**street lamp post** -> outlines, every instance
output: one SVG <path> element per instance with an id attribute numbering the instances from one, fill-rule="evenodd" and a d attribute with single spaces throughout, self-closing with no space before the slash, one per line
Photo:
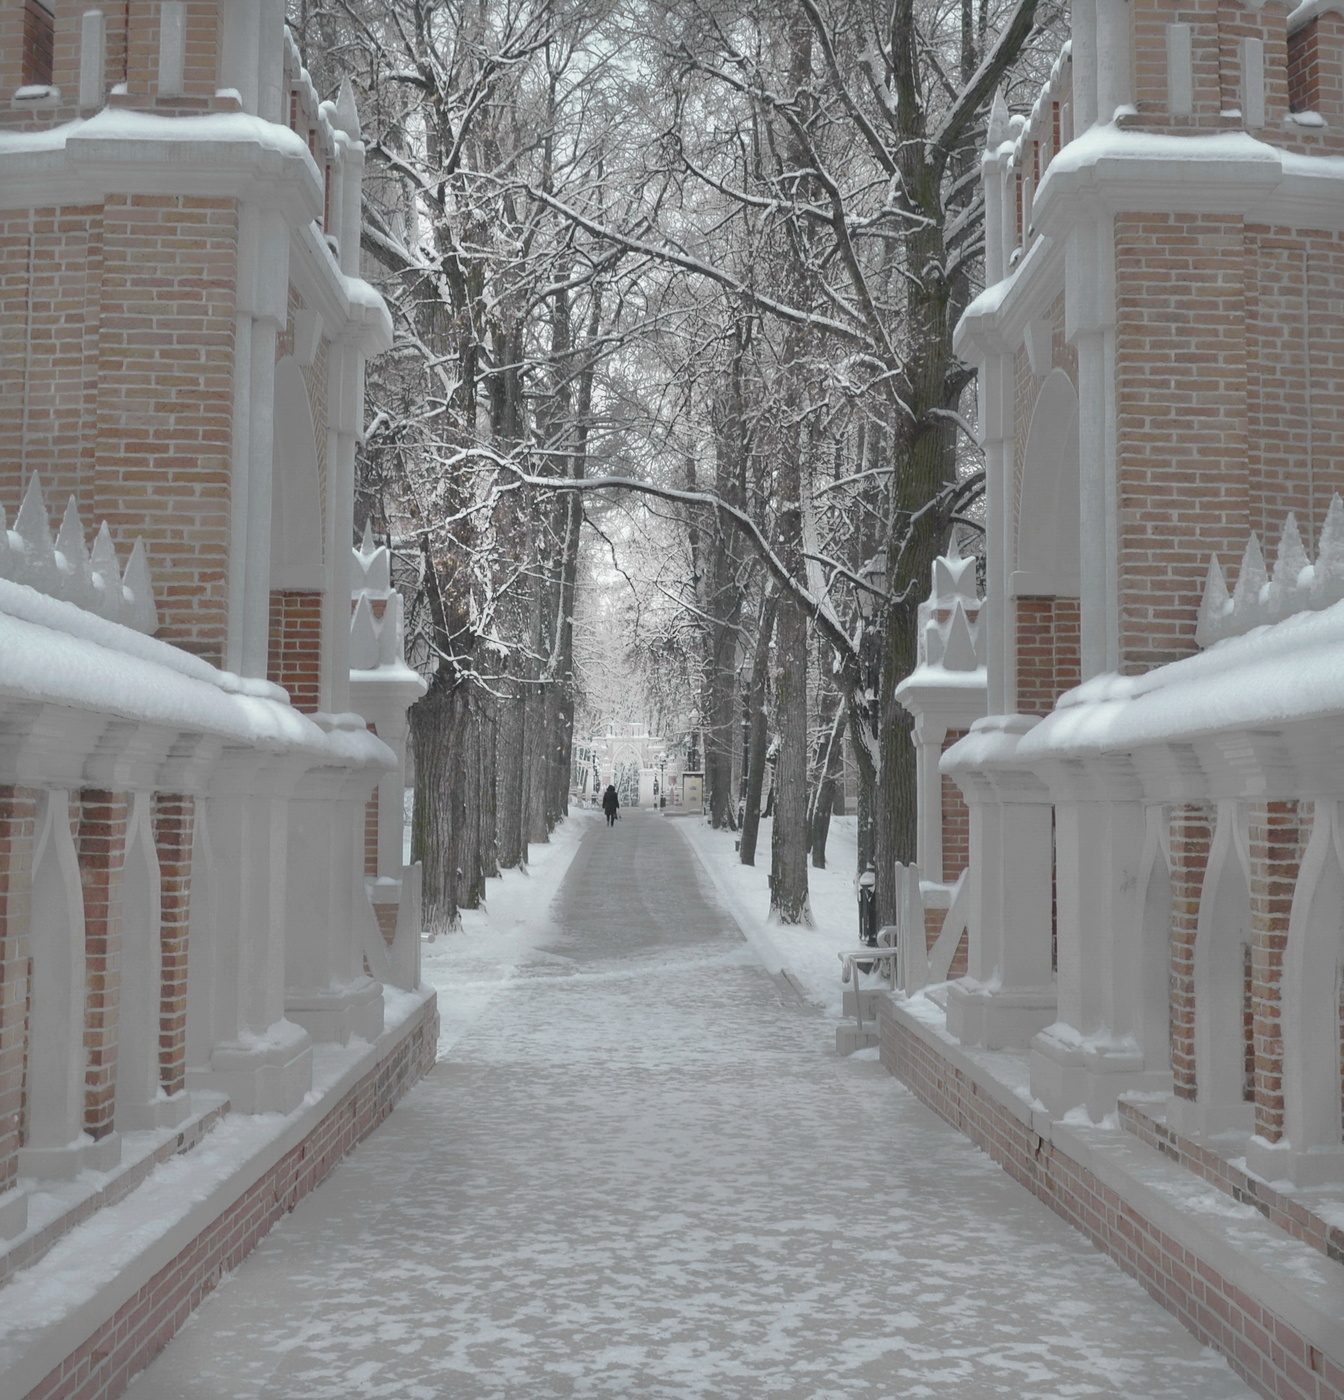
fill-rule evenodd
<path id="1" fill-rule="evenodd" d="M 860 942 L 869 947 L 876 947 L 877 940 L 876 872 L 871 861 L 858 878 L 859 930 Z"/>

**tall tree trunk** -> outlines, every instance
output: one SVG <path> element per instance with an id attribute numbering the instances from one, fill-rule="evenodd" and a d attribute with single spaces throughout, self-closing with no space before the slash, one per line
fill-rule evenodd
<path id="1" fill-rule="evenodd" d="M 441 666 L 428 691 L 409 711 L 410 733 L 415 755 L 416 781 L 412 820 L 412 859 L 423 863 L 423 926 L 432 936 L 452 930 L 458 924 L 458 848 L 464 836 L 462 809 L 467 777 L 462 768 L 466 686 L 455 682 L 448 666 Z"/>
<path id="2" fill-rule="evenodd" d="M 768 737 L 767 697 L 769 656 L 779 596 L 772 590 L 765 600 L 757 633 L 750 689 L 747 702 L 749 731 L 742 831 L 739 846 L 740 863 L 754 866 L 758 836 Z"/>
<path id="3" fill-rule="evenodd" d="M 520 665 L 519 658 L 510 657 L 507 669 L 498 686 L 496 741 L 496 828 L 499 866 L 503 869 L 516 868 L 526 860 L 526 844 L 524 835 L 526 706 L 524 692 L 516 673 Z"/>
<path id="4" fill-rule="evenodd" d="M 836 788 L 843 768 L 844 735 L 847 717 L 844 707 L 837 697 L 836 708 L 824 742 L 819 764 L 818 780 L 814 788 L 809 823 L 810 852 L 813 868 L 826 869 L 826 849 L 830 820 L 834 808 Z"/>
<path id="5" fill-rule="evenodd" d="M 786 924 L 810 923 L 806 850 L 807 818 L 807 617 L 791 597 L 781 601 L 776 626 L 776 660 L 774 707 L 779 736 L 775 771 L 771 858 L 771 914 Z"/>

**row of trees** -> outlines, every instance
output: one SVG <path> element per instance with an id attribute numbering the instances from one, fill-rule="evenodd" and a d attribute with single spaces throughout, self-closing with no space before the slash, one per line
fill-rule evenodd
<path id="1" fill-rule="evenodd" d="M 298 0 L 299 31 L 312 53 L 356 82 L 371 157 L 365 250 L 397 318 L 397 347 L 373 368 L 364 507 L 396 545 L 429 694 L 412 713 L 417 772 L 416 847 L 426 862 L 427 917 L 440 928 L 481 898 L 485 877 L 524 858 L 564 811 L 574 710 L 574 597 L 583 539 L 608 534 L 612 498 L 637 492 L 671 529 L 684 570 L 665 588 L 682 642 L 692 637 L 711 820 L 732 826 L 743 803 L 742 858 L 752 860 L 767 751 L 774 768 L 772 907 L 785 922 L 807 919 L 807 850 L 824 851 L 824 820 L 847 740 L 859 774 L 862 860 L 873 859 L 887 917 L 892 862 L 913 858 L 914 790 L 908 715 L 887 698 L 911 664 L 930 566 L 959 520 L 971 523 L 980 483 L 964 409 L 969 374 L 951 352 L 951 330 L 975 289 L 981 246 L 979 162 L 992 95 L 1015 82 L 1033 92 L 1045 0 L 782 0 Z M 746 762 L 735 759 L 745 714 L 750 732 Z M 656 635 L 643 660 L 658 665 Z"/>

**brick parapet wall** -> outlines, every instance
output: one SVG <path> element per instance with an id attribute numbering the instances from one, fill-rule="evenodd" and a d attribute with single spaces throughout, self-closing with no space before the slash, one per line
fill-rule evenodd
<path id="1" fill-rule="evenodd" d="M 1267 1182 L 1250 1175 L 1212 1147 L 1203 1145 L 1176 1132 L 1145 1104 L 1121 1101 L 1118 1106 L 1121 1125 L 1149 1146 L 1218 1188 L 1239 1204 L 1251 1205 L 1273 1224 L 1338 1264 L 1344 1264 L 1344 1228 L 1311 1211 L 1311 1199 L 1299 1200 L 1285 1195 Z"/>
<path id="2" fill-rule="evenodd" d="M 1170 1012 L 1171 1062 L 1175 1095 L 1192 1101 L 1196 1096 L 1194 951 L 1200 902 L 1215 822 L 1215 810 L 1210 804 L 1187 804 L 1171 807 L 1169 820 L 1171 902 L 1169 995 Z"/>
<path id="3" fill-rule="evenodd" d="M 1264 801 L 1251 804 L 1249 819 L 1250 895 L 1251 907 L 1251 979 L 1250 998 L 1252 1069 L 1256 1133 L 1271 1143 L 1281 1140 L 1284 1128 L 1282 1012 L 1281 999 L 1283 965 L 1289 923 L 1304 842 L 1304 815 L 1297 801 Z"/>
<path id="4" fill-rule="evenodd" d="M 14 1186 L 17 1173 L 17 1154 L 22 1141 L 29 985 L 29 955 L 28 932 L 31 886 L 30 881 L 35 840 L 36 793 L 6 784 L 0 787 L 0 1194 Z"/>
<path id="5" fill-rule="evenodd" d="M 438 1031 L 437 1005 L 431 998 L 419 1013 L 416 1023 L 383 1060 L 369 1069 L 323 1116 L 313 1130 L 247 1188 L 229 1207 L 129 1298 L 42 1381 L 17 1400 L 113 1400 L 125 1390 L 130 1380 L 157 1355 L 224 1274 L 236 1267 L 277 1222 L 330 1173 L 344 1155 L 385 1119 L 402 1096 L 434 1065 Z"/>
<path id="6" fill-rule="evenodd" d="M 1176 1239 L 1053 1141 L 1041 1136 L 938 1049 L 910 1020 L 879 1002 L 878 1018 L 881 1062 L 929 1107 L 973 1141 L 1017 1181 L 1110 1256 L 1201 1341 L 1222 1353 L 1236 1372 L 1266 1400 L 1344 1400 L 1344 1357 L 1326 1356 L 1281 1317 L 1258 1302 L 1204 1258 Z"/>
<path id="7" fill-rule="evenodd" d="M 156 852 L 160 869 L 161 959 L 162 977 L 160 1033 L 160 1071 L 162 1087 L 172 1095 L 186 1087 L 186 1030 L 188 943 L 191 890 L 191 866 L 195 819 L 194 798 L 180 794 L 156 794 L 154 798 L 153 824 Z"/>
<path id="8" fill-rule="evenodd" d="M 86 969 L 85 1050 L 86 1056 L 84 1130 L 96 1140 L 113 1132 L 123 932 L 120 895 L 130 806 L 127 796 L 90 788 L 80 793 L 76 841 L 84 903 Z"/>
<path id="9" fill-rule="evenodd" d="M 0 1242 L 0 1287 L 5 1286 L 15 1274 L 38 1261 L 63 1237 L 85 1220 L 124 1199 L 143 1183 L 155 1167 L 177 1155 L 193 1150 L 229 1110 L 225 1102 L 184 1121 L 175 1132 L 129 1166 L 124 1162 L 104 1177 L 97 1190 L 90 1191 L 73 1206 L 39 1228 L 25 1233 L 12 1242 Z"/>

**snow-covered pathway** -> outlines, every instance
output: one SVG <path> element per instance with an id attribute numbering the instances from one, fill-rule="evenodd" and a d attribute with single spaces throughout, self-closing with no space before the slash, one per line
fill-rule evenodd
<path id="1" fill-rule="evenodd" d="M 1135 1400 L 1231 1400 L 1251 1393 L 1122 1273 L 870 1061 L 836 1058 L 832 1022 L 774 983 L 700 879 L 696 859 L 672 821 L 632 812 L 613 829 L 590 828 L 556 902 L 559 932 L 498 988 L 450 1053 L 380 1129 L 258 1247 L 128 1393 L 131 1400 L 301 1400 L 311 1397 L 388 1397 L 392 1400 L 542 1400 L 580 1395 L 627 1400 L 885 1400 L 889 1397 L 1131 1397 Z"/>

